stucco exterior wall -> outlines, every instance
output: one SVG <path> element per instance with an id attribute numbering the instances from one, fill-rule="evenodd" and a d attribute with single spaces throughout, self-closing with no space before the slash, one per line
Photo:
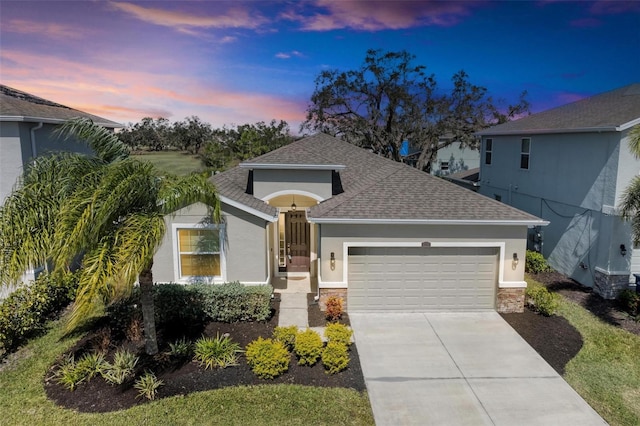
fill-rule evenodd
<path id="1" fill-rule="evenodd" d="M 270 170 L 258 169 L 253 172 L 254 185 L 253 185 L 255 198 L 264 199 L 280 192 L 294 193 L 298 191 L 302 193 L 309 193 L 314 194 L 322 200 L 332 197 L 332 174 L 331 170 Z"/>
<path id="2" fill-rule="evenodd" d="M 527 226 L 501 226 L 445 225 L 345 225 L 319 224 L 321 238 L 320 259 L 321 286 L 334 287 L 346 287 L 346 278 L 343 274 L 343 269 L 348 253 L 344 253 L 344 243 L 362 242 L 399 243 L 408 242 L 417 243 L 427 241 L 433 243 L 439 242 L 460 243 L 474 243 L 478 244 L 489 243 L 503 243 L 505 248 L 503 254 L 504 259 L 503 276 L 503 282 L 521 286 L 524 280 L 524 265 Z M 520 261 L 515 269 L 512 266 L 512 254 L 516 252 Z M 334 271 L 330 267 L 330 255 L 332 251 L 335 256 L 336 263 Z"/>
<path id="3" fill-rule="evenodd" d="M 619 247 L 621 243 L 630 248 L 630 228 L 628 223 L 623 222 L 614 209 L 619 195 L 621 182 L 627 179 L 628 173 L 619 170 L 629 167 L 628 157 L 620 140 L 620 133 L 610 132 L 606 133 L 590 133 L 537 135 L 525 136 L 531 138 L 529 170 L 520 169 L 520 142 L 523 136 L 493 136 L 492 165 L 484 165 L 485 137 L 483 143 L 479 192 L 490 197 L 500 197 L 502 202 L 523 210 L 549 221 L 549 225 L 540 229 L 543 236 L 543 244 L 537 244 L 553 268 L 586 285 L 593 287 L 596 269 L 615 276 L 629 269 L 629 257 L 621 257 Z"/>
<path id="4" fill-rule="evenodd" d="M 633 178 L 640 175 L 640 159 L 635 157 L 631 152 L 629 145 L 629 130 L 623 131 L 623 137 L 620 144 L 619 157 L 618 161 L 619 165 L 617 172 L 616 183 L 616 192 L 615 194 L 616 206 L 619 206 L 621 200 L 624 192 Z"/>
<path id="5" fill-rule="evenodd" d="M 9 195 L 18 177 L 22 172 L 22 152 L 20 138 L 19 127 L 18 123 L 4 122 L 0 126 L 0 203 L 3 203 L 5 198 Z"/>
<path id="6" fill-rule="evenodd" d="M 431 173 L 436 175 L 441 174 L 445 175 L 479 167 L 480 151 L 469 148 L 460 149 L 460 142 L 453 142 L 452 144 L 437 151 L 437 159 L 431 164 Z M 440 169 L 440 165 L 442 161 L 449 162 L 449 170 L 442 172 Z"/>
<path id="7" fill-rule="evenodd" d="M 237 280 L 246 283 L 265 283 L 268 274 L 266 253 L 267 249 L 267 241 L 266 222 L 250 214 L 222 203 L 223 224 L 225 228 L 223 246 L 223 281 L 233 281 Z M 174 259 L 174 241 L 177 237 L 172 230 L 172 225 L 177 223 L 188 224 L 202 223 L 207 217 L 207 208 L 204 204 L 198 203 L 179 210 L 175 216 L 165 218 L 167 229 L 163 242 L 154 259 L 153 273 L 155 282 L 175 282 L 177 277 Z"/>

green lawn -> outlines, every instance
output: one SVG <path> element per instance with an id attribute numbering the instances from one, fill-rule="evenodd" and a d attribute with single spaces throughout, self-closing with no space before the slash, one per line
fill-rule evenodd
<path id="1" fill-rule="evenodd" d="M 48 335 L 34 340 L 19 352 L 18 360 L 11 363 L 0 372 L 0 412 L 2 424 L 19 425 L 158 425 L 309 425 L 325 424 L 346 425 L 373 425 L 373 418 L 367 395 L 354 390 L 285 385 L 268 385 L 228 388 L 163 399 L 119 412 L 100 414 L 82 414 L 55 406 L 44 394 L 43 380 L 55 358 L 66 350 L 74 343 L 75 339 L 63 338 L 60 324 L 54 324 Z"/>
<path id="2" fill-rule="evenodd" d="M 157 152 L 151 152 L 143 154 L 133 155 L 130 157 L 143 161 L 147 161 L 152 163 L 159 169 L 177 175 L 187 175 L 195 171 L 203 171 L 205 168 L 198 156 L 178 151 L 161 151 Z"/>
<path id="3" fill-rule="evenodd" d="M 605 323 L 577 304 L 562 298 L 560 304 L 558 314 L 566 318 L 581 334 L 584 342 L 581 351 L 566 365 L 564 378 L 610 425 L 622 425 L 635 426 L 640 425 L 640 336 L 628 332 Z"/>

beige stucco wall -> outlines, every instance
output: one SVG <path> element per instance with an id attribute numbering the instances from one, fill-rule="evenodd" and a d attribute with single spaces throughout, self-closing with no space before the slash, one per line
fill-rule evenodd
<path id="1" fill-rule="evenodd" d="M 222 203 L 223 222 L 225 229 L 225 239 L 223 243 L 223 280 L 228 282 L 237 280 L 247 283 L 262 283 L 266 281 L 268 273 L 266 256 L 267 246 L 266 222 L 250 214 Z M 154 259 L 153 273 L 155 282 L 176 282 L 176 277 L 174 262 L 174 234 L 172 225 L 177 223 L 190 224 L 200 223 L 207 218 L 207 208 L 204 204 L 198 203 L 180 210 L 174 217 L 165 218 L 167 229 L 163 242 Z"/>
<path id="2" fill-rule="evenodd" d="M 456 225 L 346 225 L 320 224 L 320 231 L 321 238 L 320 261 L 321 285 L 339 287 L 344 286 L 346 279 L 343 275 L 343 268 L 346 255 L 343 251 L 344 243 L 372 243 L 418 243 L 427 241 L 433 243 L 441 242 L 470 243 L 503 243 L 505 247 L 503 254 L 504 259 L 503 276 L 503 286 L 521 285 L 524 280 L 524 272 L 527 226 Z M 334 271 L 330 269 L 330 252 L 335 254 L 336 263 Z M 512 267 L 512 254 L 516 252 L 520 260 L 515 268 Z"/>
<path id="3" fill-rule="evenodd" d="M 282 191 L 289 193 L 309 193 L 314 194 L 322 200 L 332 197 L 332 174 L 331 170 L 268 170 L 261 169 L 253 171 L 253 176 L 254 181 L 253 188 L 255 197 L 261 199 L 265 198 Z"/>

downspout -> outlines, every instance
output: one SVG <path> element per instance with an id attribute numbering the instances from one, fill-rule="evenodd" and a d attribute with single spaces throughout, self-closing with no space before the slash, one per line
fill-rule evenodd
<path id="1" fill-rule="evenodd" d="M 38 122 L 40 123 L 36 126 L 30 129 L 31 143 L 32 155 L 32 157 L 34 160 L 37 156 L 37 150 L 36 145 L 35 132 L 43 127 L 43 122 Z"/>

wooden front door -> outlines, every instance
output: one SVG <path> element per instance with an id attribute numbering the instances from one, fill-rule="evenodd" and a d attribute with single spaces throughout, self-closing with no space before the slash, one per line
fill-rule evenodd
<path id="1" fill-rule="evenodd" d="M 285 213 L 285 226 L 286 248 L 286 268 L 288 272 L 309 272 L 310 268 L 310 225 L 306 220 L 306 215 L 304 211 L 290 212 Z"/>

